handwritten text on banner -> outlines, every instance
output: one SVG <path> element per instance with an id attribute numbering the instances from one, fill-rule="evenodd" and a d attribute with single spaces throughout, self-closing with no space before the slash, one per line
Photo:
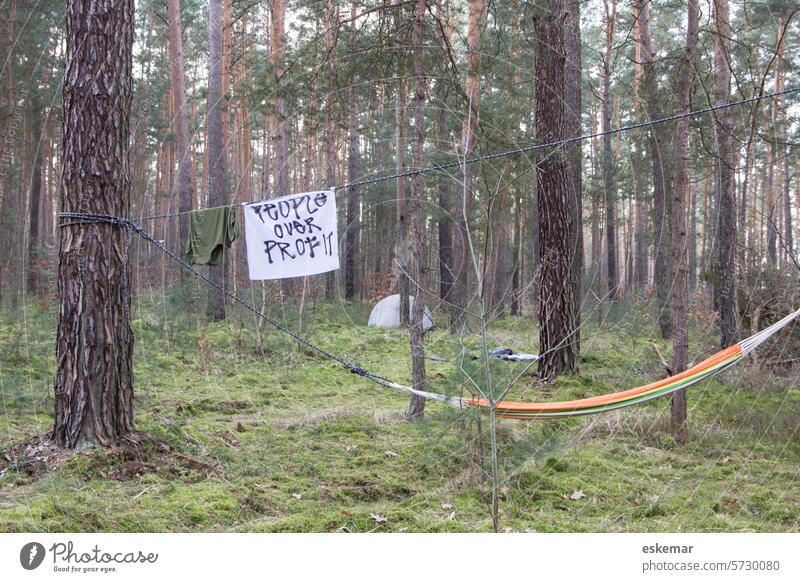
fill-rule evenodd
<path id="1" fill-rule="evenodd" d="M 334 190 L 289 195 L 266 201 L 244 205 L 245 231 L 250 280 L 279 279 L 317 274 L 339 269 L 337 238 L 337 219 Z"/>

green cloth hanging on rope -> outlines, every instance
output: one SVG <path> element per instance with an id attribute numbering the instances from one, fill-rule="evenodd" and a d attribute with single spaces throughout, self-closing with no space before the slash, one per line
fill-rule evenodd
<path id="1" fill-rule="evenodd" d="M 193 265 L 218 265 L 222 263 L 224 252 L 239 236 L 239 228 L 237 220 L 235 207 L 222 207 L 189 212 L 189 233 L 183 257 L 187 262 Z"/>

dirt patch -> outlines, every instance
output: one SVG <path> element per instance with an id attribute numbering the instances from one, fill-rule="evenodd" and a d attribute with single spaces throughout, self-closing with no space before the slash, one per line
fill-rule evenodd
<path id="1" fill-rule="evenodd" d="M 103 477 L 123 481 L 138 477 L 150 473 L 165 473 L 173 475 L 186 475 L 191 472 L 199 473 L 203 477 L 217 476 L 224 480 L 227 480 L 221 468 L 171 449 L 168 444 L 143 433 L 132 433 L 117 440 L 111 448 L 95 450 L 90 462 L 88 479 L 93 474 Z"/>
<path id="2" fill-rule="evenodd" d="M 57 468 L 76 454 L 74 451 L 60 447 L 51 441 L 47 435 L 41 435 L 30 440 L 11 445 L 8 449 L 0 453 L 0 478 L 9 473 L 15 472 L 29 477 L 33 477 Z"/>
<path id="3" fill-rule="evenodd" d="M 48 472 L 56 470 L 69 460 L 79 456 L 89 457 L 88 468 L 85 478 L 89 480 L 95 477 L 108 478 L 123 481 L 150 473 L 184 474 L 198 473 L 204 478 L 215 476 L 227 480 L 221 468 L 171 449 L 166 443 L 143 433 L 131 433 L 120 438 L 109 447 L 88 450 L 80 453 L 57 446 L 46 434 L 24 442 L 14 444 L 0 454 L 0 478 L 13 472 L 28 479 L 35 479 Z"/>

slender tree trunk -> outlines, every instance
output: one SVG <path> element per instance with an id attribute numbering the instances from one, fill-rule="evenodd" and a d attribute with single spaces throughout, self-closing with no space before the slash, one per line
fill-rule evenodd
<path id="1" fill-rule="evenodd" d="M 777 243 L 777 236 L 779 231 L 777 221 L 777 201 L 775 181 L 777 158 L 777 148 L 776 143 L 777 139 L 775 109 L 775 105 L 773 100 L 771 111 L 771 124 L 772 128 L 768 151 L 766 180 L 767 178 L 766 193 L 766 236 L 767 260 L 769 265 L 776 267 L 778 262 Z"/>
<path id="2" fill-rule="evenodd" d="M 540 238 L 541 276 L 539 300 L 540 355 L 538 372 L 541 377 L 551 378 L 560 373 L 577 373 L 579 353 L 574 334 L 577 324 L 571 279 L 573 258 L 571 240 L 576 201 L 571 197 L 567 178 L 568 162 L 564 152 L 557 148 L 541 155 L 537 165 L 537 188 Z M 565 0 L 549 0 L 534 14 L 536 121 L 536 139 L 545 143 L 565 138 L 565 106 L 563 100 L 565 85 L 565 49 L 564 26 Z"/>
<path id="3" fill-rule="evenodd" d="M 669 306 L 671 284 L 669 211 L 666 197 L 668 178 L 665 174 L 664 147 L 666 141 L 662 136 L 662 128 L 650 127 L 650 145 L 653 175 L 655 271 L 654 275 L 658 298 L 658 321 L 662 337 L 666 339 L 672 336 L 671 310 Z M 649 24 L 649 3 L 645 0 L 636 0 L 636 8 L 641 38 L 641 48 L 644 74 L 643 85 L 648 116 L 651 120 L 661 117 L 660 96 Z"/>
<path id="4" fill-rule="evenodd" d="M 222 77 L 223 73 L 223 0 L 209 0 L 209 65 L 207 125 L 208 129 L 207 149 L 208 157 L 208 206 L 213 207 L 225 205 L 228 201 L 227 172 L 223 117 L 227 113 L 223 108 L 224 101 Z M 225 320 L 225 294 L 220 290 L 210 286 L 208 299 L 207 316 L 213 321 Z M 223 253 L 222 264 L 209 267 L 209 277 L 221 285 L 227 285 L 228 260 L 227 253 Z"/>
<path id="5" fill-rule="evenodd" d="M 276 168 L 275 195 L 279 197 L 289 194 L 288 131 L 286 117 L 284 96 L 281 87 L 284 71 L 286 0 L 273 0 L 271 7 L 270 61 L 272 65 L 277 87 L 273 103 L 275 112 L 274 119 L 275 126 L 273 136 Z M 282 279 L 280 284 L 282 294 L 285 298 L 290 294 L 291 286 L 291 279 Z"/>
<path id="6" fill-rule="evenodd" d="M 634 236 L 633 279 L 633 286 L 635 290 L 640 291 L 646 287 L 648 283 L 649 266 L 647 252 L 647 224 L 645 211 L 646 201 L 649 197 L 649 192 L 643 196 L 643 189 L 640 185 L 633 194 L 634 216 Z M 634 24 L 635 43 L 634 48 L 634 101 L 637 117 L 642 120 L 646 120 L 646 114 L 642 92 L 642 79 L 643 75 L 641 37 L 641 33 L 639 20 L 637 17 Z M 637 148 L 640 152 L 645 150 L 643 134 L 638 132 L 636 136 Z M 640 184 L 646 183 L 640 180 Z"/>
<path id="7" fill-rule="evenodd" d="M 400 309 L 400 326 L 407 326 L 409 322 L 409 290 L 408 267 L 407 261 L 409 253 L 407 237 L 408 226 L 407 222 L 405 193 L 406 179 L 402 178 L 396 181 L 396 223 L 395 266 Z M 406 106 L 407 94 L 407 85 L 404 58 L 405 51 L 402 42 L 399 37 L 396 42 L 397 46 L 397 73 L 398 83 L 395 98 L 395 147 L 396 173 L 402 173 L 406 172 L 406 146 L 407 110 Z M 401 25 L 400 8 L 395 18 L 395 28 L 399 31 Z"/>
<path id="8" fill-rule="evenodd" d="M 407 234 L 408 226 L 407 222 L 405 192 L 406 181 L 404 177 L 396 181 L 396 254 L 397 287 L 400 300 L 400 326 L 407 326 L 409 322 L 409 289 L 408 266 L 409 252 Z M 406 171 L 406 140 L 407 112 L 406 108 L 407 88 L 404 69 L 399 65 L 398 78 L 398 86 L 395 103 L 395 143 L 396 173 L 402 173 Z"/>
<path id="9" fill-rule="evenodd" d="M 793 256 L 794 243 L 793 238 L 793 229 L 791 217 L 790 171 L 789 154 L 787 147 L 787 120 L 785 100 L 785 96 L 782 95 L 775 100 L 777 122 L 777 141 L 780 184 L 780 193 L 783 205 L 783 236 L 782 245 L 784 253 L 787 259 Z M 775 91 L 780 93 L 785 90 L 784 71 L 785 67 L 784 62 L 786 23 L 783 18 L 779 18 L 778 29 L 778 36 L 780 40 L 776 56 Z"/>
<path id="10" fill-rule="evenodd" d="M 412 251 L 411 256 L 411 276 L 416 287 L 409 325 L 412 360 L 413 387 L 418 390 L 425 390 L 426 375 L 423 336 L 423 321 L 425 309 L 424 252 L 424 232 L 422 222 L 422 174 L 416 174 L 411 178 L 412 184 L 410 218 Z M 427 15 L 427 0 L 417 0 L 413 28 L 414 108 L 413 167 L 420 168 L 423 164 L 423 152 L 425 136 L 424 119 L 424 112 L 427 84 L 424 74 L 424 58 L 425 22 Z M 411 397 L 408 413 L 408 419 L 418 419 L 424 415 L 425 399 L 415 395 Z"/>
<path id="11" fill-rule="evenodd" d="M 688 276 L 688 287 L 691 293 L 697 286 L 697 265 L 698 261 L 697 252 L 697 186 L 690 186 L 689 219 Z"/>
<path id="12" fill-rule="evenodd" d="M 350 186 L 348 190 L 346 217 L 345 262 L 345 299 L 353 300 L 357 285 L 359 255 L 358 240 L 360 227 L 358 217 L 358 193 L 356 187 Z M 353 85 L 351 85 L 348 92 L 349 96 L 348 119 L 348 180 L 351 184 L 359 179 L 360 153 L 358 123 L 355 92 Z"/>
<path id="13" fill-rule="evenodd" d="M 477 140 L 478 115 L 481 89 L 481 70 L 480 38 L 486 25 L 487 11 L 486 0 L 469 0 L 467 42 L 467 70 L 466 87 L 467 109 L 462 127 L 462 153 L 465 159 L 473 157 Z M 468 283 L 469 263 L 468 232 L 473 193 L 473 178 L 470 166 L 464 165 L 458 206 L 456 213 L 456 232 L 454 236 L 455 271 L 453 288 L 451 292 L 454 306 L 451 312 L 451 332 L 458 333 L 464 330 L 467 326 L 466 310 L 470 299 L 470 293 Z"/>
<path id="14" fill-rule="evenodd" d="M 55 415 L 53 438 L 60 445 L 78 450 L 97 445 L 110 445 L 118 437 L 133 430 L 133 383 L 132 362 L 133 334 L 130 326 L 129 267 L 126 261 L 128 233 L 125 229 L 102 223 L 70 226 L 61 228 L 58 272 L 59 310 L 56 344 Z M 67 49 L 63 90 L 63 134 L 62 211 L 128 216 L 130 208 L 129 131 L 132 88 L 132 53 L 134 29 L 134 0 L 69 0 L 66 12 Z"/>
<path id="15" fill-rule="evenodd" d="M 38 98 L 34 97 L 31 101 L 32 105 L 31 112 L 33 118 L 31 147 L 33 148 L 33 165 L 31 175 L 28 210 L 29 214 L 29 220 L 27 254 L 27 293 L 34 294 L 38 292 L 39 282 L 39 272 L 37 262 L 39 247 L 39 226 L 42 191 L 43 142 L 42 133 L 44 111 Z"/>
<path id="16" fill-rule="evenodd" d="M 717 191 L 719 230 L 717 249 L 715 261 L 719 277 L 717 291 L 721 347 L 725 348 L 736 342 L 736 316 L 737 222 L 736 199 L 734 179 L 735 165 L 729 110 L 721 110 L 716 113 L 715 127 L 718 155 L 715 184 Z M 715 76 L 715 102 L 719 105 L 729 102 L 731 76 L 730 47 L 731 29 L 729 21 L 728 0 L 715 0 L 714 7 L 716 33 L 714 62 Z"/>
<path id="17" fill-rule="evenodd" d="M 350 186 L 348 191 L 346 219 L 344 286 L 345 299 L 353 300 L 357 285 L 359 257 L 359 247 L 358 243 L 360 231 L 358 212 L 358 193 L 356 187 Z M 359 179 L 360 151 L 359 134 L 355 88 L 353 84 L 355 80 L 351 79 L 348 89 L 348 180 L 351 184 Z M 355 39 L 355 20 L 357 12 L 356 4 L 351 5 L 351 24 L 350 41 L 351 49 Z"/>
<path id="18" fill-rule="evenodd" d="M 597 296 L 604 295 L 600 288 L 602 269 L 602 250 L 603 246 L 602 237 L 602 220 L 601 201 L 602 191 L 598 188 L 591 193 L 591 226 L 590 224 L 592 242 L 591 247 L 591 278 L 593 290 Z M 597 153 L 597 139 L 593 138 L 590 143 L 591 151 L 591 175 L 597 175 L 596 163 L 599 157 Z M 597 120 L 597 108 L 591 107 L 591 133 L 597 133 L 598 129 Z M 601 316 L 599 309 L 598 316 Z"/>
<path id="19" fill-rule="evenodd" d="M 523 198 L 521 193 L 516 193 L 515 198 L 514 229 L 513 234 L 513 258 L 512 291 L 510 306 L 510 316 L 521 316 L 522 308 L 522 291 L 521 287 L 524 264 L 523 255 L 523 221 L 522 217 L 523 211 Z"/>
<path id="20" fill-rule="evenodd" d="M 438 188 L 439 192 L 438 227 L 438 249 L 440 284 L 440 298 L 446 305 L 450 300 L 451 291 L 453 284 L 453 260 L 452 243 L 453 200 L 452 183 L 449 176 L 444 174 L 439 178 Z M 437 152 L 444 152 L 449 151 L 449 134 L 447 129 L 448 123 L 447 93 L 443 89 L 438 97 L 440 102 L 436 126 Z M 445 87 L 444 83 L 439 83 L 440 87 Z"/>
<path id="21" fill-rule="evenodd" d="M 688 119 L 684 118 L 677 122 L 675 137 L 675 167 L 672 202 L 672 260 L 675 272 L 672 301 L 674 331 L 673 340 L 673 374 L 682 372 L 688 367 L 688 331 L 687 240 L 686 205 L 690 186 L 689 175 L 689 148 Z M 687 112 L 691 110 L 691 95 L 696 59 L 696 48 L 698 32 L 699 7 L 697 0 L 689 0 L 688 9 L 688 21 L 686 47 L 678 80 L 678 94 L 681 110 Z M 682 389 L 674 393 L 671 399 L 671 422 L 674 439 L 680 444 L 685 443 L 687 438 L 686 423 L 687 409 L 686 390 Z"/>
<path id="22" fill-rule="evenodd" d="M 584 249 L 582 215 L 583 184 L 582 179 L 583 167 L 582 144 L 576 143 L 567 147 L 568 159 L 568 181 L 574 214 L 570 236 L 572 259 L 571 281 L 574 304 L 573 309 L 576 318 L 573 339 L 576 345 L 576 350 L 580 352 L 580 326 L 582 294 L 582 278 L 584 267 Z M 567 137 L 576 137 L 582 134 L 582 105 L 581 94 L 582 72 L 580 18 L 580 0 L 568 0 L 566 4 L 567 14 L 565 22 L 565 131 Z"/>
<path id="23" fill-rule="evenodd" d="M 186 213 L 192 210 L 192 158 L 191 154 L 184 64 L 179 0 L 167 0 L 167 5 L 169 24 L 170 60 L 170 72 L 175 104 L 175 123 L 177 142 L 178 170 L 178 210 L 182 213 Z M 188 215 L 182 214 L 179 218 L 179 243 L 183 245 L 188 238 Z M 185 270 L 181 270 L 181 277 L 184 281 L 188 275 Z"/>
<path id="24" fill-rule="evenodd" d="M 603 138 L 603 179 L 605 194 L 606 238 L 607 262 L 607 280 L 609 299 L 616 299 L 620 283 L 617 264 L 616 210 L 616 189 L 614 171 L 614 158 L 611 146 L 611 135 L 607 133 L 611 130 L 611 99 L 610 95 L 611 63 L 613 55 L 613 41 L 616 18 L 616 0 L 612 0 L 610 9 L 606 0 L 605 4 L 606 22 L 606 46 L 603 64 L 603 95 L 602 126 L 601 131 L 607 134 Z"/>
<path id="25" fill-rule="evenodd" d="M 327 86 L 328 96 L 326 100 L 325 117 L 325 151 L 326 183 L 329 188 L 333 187 L 336 181 L 335 174 L 336 159 L 335 150 L 335 127 L 334 116 L 336 100 L 336 89 L 335 68 L 329 64 L 326 68 Z M 335 47 L 334 30 L 334 11 L 333 0 L 325 0 L 323 25 L 326 50 L 331 54 Z M 326 299 L 330 300 L 334 298 L 336 286 L 336 272 L 332 271 L 325 275 L 325 293 Z"/>

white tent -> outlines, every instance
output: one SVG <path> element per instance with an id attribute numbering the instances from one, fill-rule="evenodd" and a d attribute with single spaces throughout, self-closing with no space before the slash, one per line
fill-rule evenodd
<path id="1" fill-rule="evenodd" d="M 370 315 L 368 325 L 369 327 L 392 328 L 396 328 L 400 327 L 400 297 L 397 293 L 386 297 L 375 305 Z M 427 331 L 434 326 L 430 312 L 426 305 L 423 320 L 423 329 Z M 409 308 L 413 307 L 414 297 L 409 295 Z"/>

